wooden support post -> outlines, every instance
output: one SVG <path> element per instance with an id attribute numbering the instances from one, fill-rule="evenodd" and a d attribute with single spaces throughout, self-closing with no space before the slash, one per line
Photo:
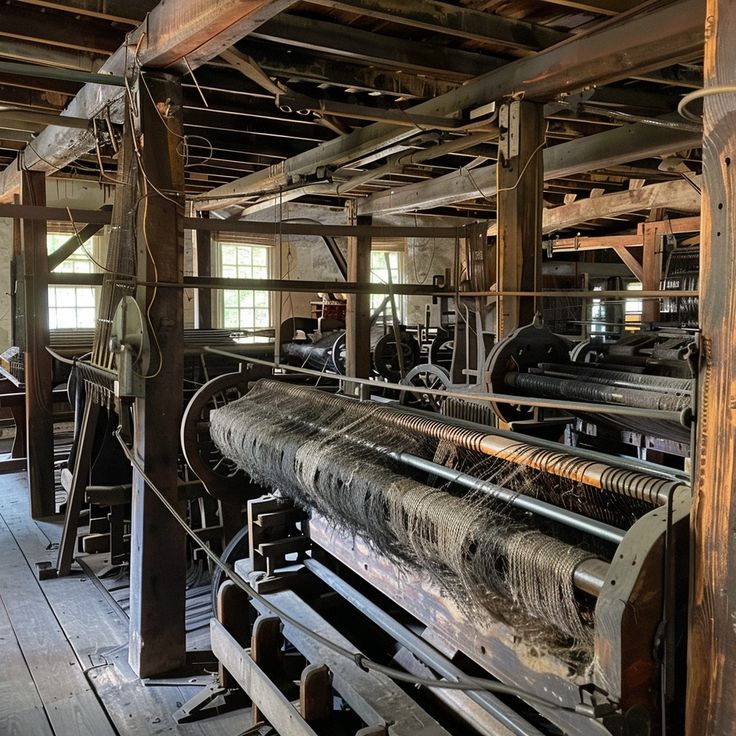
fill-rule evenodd
<path id="1" fill-rule="evenodd" d="M 185 533 L 138 473 L 134 471 L 132 488 L 130 664 L 140 677 L 160 674 L 184 665 L 186 658 L 185 609 L 186 550 Z M 139 96 L 141 135 L 139 139 L 143 202 L 139 209 L 138 236 L 138 279 L 179 282 L 183 281 L 183 203 L 184 171 L 180 148 L 182 132 L 182 98 L 180 78 L 161 72 L 142 71 L 142 82 L 148 87 Z M 183 309 L 182 290 L 139 287 L 138 299 L 155 336 L 151 341 L 151 359 L 145 386 L 145 400 L 136 399 L 134 432 L 136 457 L 152 481 L 182 515 L 184 505 L 179 501 L 177 467 L 183 384 Z"/>
<path id="2" fill-rule="evenodd" d="M 544 141 L 544 125 L 543 104 L 517 100 L 508 105 L 507 125 L 503 126 L 497 175 L 497 216 L 498 228 L 497 251 L 497 278 L 499 291 L 538 290 L 541 259 L 544 159 L 542 152 Z M 497 339 L 503 338 L 519 326 L 531 323 L 537 308 L 537 299 L 532 297 L 503 297 L 498 299 L 497 318 Z"/>
<path id="3" fill-rule="evenodd" d="M 300 712 L 305 721 L 311 725 L 323 723 L 329 720 L 332 713 L 332 701 L 333 701 L 330 670 L 326 665 L 314 663 L 303 669 L 300 680 Z"/>
<path id="4" fill-rule="evenodd" d="M 22 224 L 21 241 L 24 266 L 25 344 L 24 367 L 24 379 L 26 394 L 26 420 L 28 475 L 32 518 L 48 516 L 55 514 L 55 495 L 52 397 L 52 358 L 46 350 L 49 340 L 49 321 L 47 276 L 48 272 L 47 239 L 46 222 L 36 220 L 24 220 Z M 22 171 L 21 202 L 25 205 L 45 206 L 46 200 L 44 172 Z"/>
<path id="5" fill-rule="evenodd" d="M 197 257 L 197 277 L 212 277 L 211 256 L 212 241 L 211 232 L 207 230 L 195 230 Z M 213 328 L 212 307 L 212 290 L 199 288 L 197 292 L 197 312 L 198 318 L 197 325 L 199 329 L 209 329 Z M 205 212 L 200 215 L 205 218 L 209 218 L 209 212 Z"/>
<path id="6" fill-rule="evenodd" d="M 251 640 L 251 656 L 256 665 L 273 681 L 277 681 L 281 667 L 281 654 L 280 649 L 282 644 L 281 625 L 280 618 L 273 616 L 260 616 L 254 623 Z M 253 726 L 257 725 L 266 719 L 254 703 L 252 710 Z"/>
<path id="7" fill-rule="evenodd" d="M 643 246 L 642 263 L 642 291 L 659 290 L 662 277 L 663 251 L 663 246 L 665 230 L 662 223 L 646 222 L 641 225 Z M 659 316 L 659 299 L 645 299 L 642 305 L 642 323 L 648 323 L 655 322 Z"/>
<path id="8" fill-rule="evenodd" d="M 736 733 L 736 701 L 731 690 L 736 678 L 736 534 L 736 456 L 733 439 L 736 434 L 736 288 L 736 99 L 735 93 L 709 95 L 704 99 L 703 186 L 700 275 L 701 360 L 697 442 L 695 452 L 694 504 L 691 516 L 692 587 L 690 612 L 686 730 L 687 736 L 713 736 Z M 707 0 L 704 79 L 706 88 L 736 83 L 736 5 L 730 0 Z"/>
<path id="9" fill-rule="evenodd" d="M 57 557 L 57 575 L 62 576 L 69 574 L 77 541 L 77 533 L 79 517 L 86 489 L 89 482 L 94 442 L 100 406 L 89 394 L 85 399 L 85 405 L 79 437 L 79 441 L 72 471 L 72 479 L 68 494 L 64 525 Z"/>
<path id="10" fill-rule="evenodd" d="M 346 312 L 346 372 L 349 377 L 369 378 L 371 370 L 370 335 L 371 319 L 369 294 L 348 294 Z M 370 282 L 371 243 L 371 236 L 348 237 L 348 281 Z M 371 225 L 372 216 L 358 216 L 352 224 L 361 225 Z"/>
<path id="11" fill-rule="evenodd" d="M 216 615 L 221 624 L 225 627 L 230 635 L 244 648 L 248 646 L 251 634 L 249 617 L 250 613 L 248 596 L 230 580 L 226 580 L 221 585 L 217 593 L 217 608 Z M 238 686 L 237 682 L 221 662 L 218 668 L 220 686 L 231 690 Z"/>
<path id="12" fill-rule="evenodd" d="M 11 295 L 11 326 L 10 337 L 12 346 L 19 346 L 23 351 L 25 348 L 24 341 L 26 335 L 20 335 L 18 328 L 20 307 L 24 307 L 22 282 L 24 275 L 22 263 L 22 219 L 13 218 L 13 242 L 10 279 Z M 13 203 L 17 205 L 21 204 L 20 195 L 14 194 Z"/>

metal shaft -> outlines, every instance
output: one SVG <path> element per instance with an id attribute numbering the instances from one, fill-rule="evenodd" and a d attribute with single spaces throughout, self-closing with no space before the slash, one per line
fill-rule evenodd
<path id="1" fill-rule="evenodd" d="M 464 678 L 464 673 L 447 658 L 409 629 L 401 624 L 366 597 L 356 590 L 328 568 L 314 559 L 307 559 L 304 563 L 309 570 L 403 646 L 441 676 L 453 681 Z M 541 732 L 492 694 L 480 691 L 467 691 L 468 697 L 483 708 L 507 728 L 518 736 L 542 736 Z"/>
<path id="2" fill-rule="evenodd" d="M 370 402 L 356 402 L 350 399 L 327 394 L 318 390 L 269 381 L 272 386 L 299 401 L 314 402 L 337 408 L 351 404 L 354 411 L 362 411 L 390 425 L 448 442 L 460 447 L 562 477 L 606 491 L 638 499 L 656 506 L 665 505 L 674 489 L 688 487 L 683 483 L 664 479 L 601 462 L 592 462 L 566 452 L 547 449 L 514 439 L 477 430 L 465 429 L 433 419 L 421 417 L 374 404 Z"/>
<path id="3" fill-rule="evenodd" d="M 625 537 L 625 532 L 612 526 L 532 497 L 517 493 L 507 488 L 452 469 L 417 456 L 402 452 L 392 452 L 389 457 L 410 466 L 431 473 L 448 481 L 460 484 L 472 490 L 476 490 L 508 503 L 515 507 L 526 510 L 554 521 L 579 530 L 618 545 Z"/>

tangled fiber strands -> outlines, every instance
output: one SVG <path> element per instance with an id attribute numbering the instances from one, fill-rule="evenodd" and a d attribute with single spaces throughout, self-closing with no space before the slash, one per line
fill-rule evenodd
<path id="1" fill-rule="evenodd" d="M 211 413 L 210 435 L 220 451 L 261 484 L 275 488 L 349 532 L 363 537 L 400 566 L 422 569 L 468 613 L 484 609 L 513 626 L 530 643 L 546 649 L 568 650 L 566 656 L 580 662 L 589 660 L 593 634 L 578 603 L 573 582 L 574 569 L 593 554 L 545 534 L 519 518 L 507 504 L 476 493 L 459 496 L 402 474 L 386 453 L 386 448 L 430 457 L 448 453 L 447 446 L 418 433 L 390 427 L 372 417 L 372 412 L 348 399 L 326 403 L 308 400 L 313 390 L 305 389 L 301 402 L 285 394 L 277 382 L 261 381 L 244 397 Z"/>

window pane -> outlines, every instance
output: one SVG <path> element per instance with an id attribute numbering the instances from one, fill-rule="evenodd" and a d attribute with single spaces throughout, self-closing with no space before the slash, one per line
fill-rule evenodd
<path id="1" fill-rule="evenodd" d="M 222 298 L 222 321 L 224 327 L 245 329 L 270 326 L 270 299 L 267 292 L 257 292 L 251 289 L 224 290 Z M 268 278 L 269 249 L 267 247 L 236 243 L 221 243 L 220 275 L 227 278 L 258 279 Z"/>

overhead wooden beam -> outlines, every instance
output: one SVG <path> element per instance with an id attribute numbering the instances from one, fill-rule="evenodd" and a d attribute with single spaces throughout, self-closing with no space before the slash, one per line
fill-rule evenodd
<path id="1" fill-rule="evenodd" d="M 544 180 L 551 180 L 665 153 L 670 153 L 700 144 L 700 133 L 670 129 L 639 123 L 635 123 L 544 149 Z M 476 198 L 490 198 L 496 195 L 496 165 L 489 165 L 469 170 L 463 169 L 428 181 L 380 192 L 362 200 L 359 205 L 360 214 L 379 213 L 385 214 L 433 208 Z"/>
<path id="2" fill-rule="evenodd" d="M 316 55 L 301 51 L 293 46 L 288 54 L 279 53 L 277 46 L 264 42 L 252 41 L 249 37 L 247 47 L 248 55 L 267 73 L 285 80 L 304 82 L 325 83 L 335 86 L 363 91 L 376 91 L 388 95 L 411 99 L 435 97 L 457 88 L 461 80 L 443 80 L 409 71 L 382 69 Z M 198 76 L 207 79 L 209 64 Z M 223 69 L 217 68 L 216 73 L 221 74 Z"/>
<path id="3" fill-rule="evenodd" d="M 106 55 L 116 51 L 124 31 L 118 30 L 106 23 L 92 19 L 85 22 L 84 31 L 80 33 L 80 27 L 73 17 L 42 13 L 38 10 L 6 3 L 3 7 L 3 17 L 0 26 L 0 36 L 91 53 Z"/>
<path id="4" fill-rule="evenodd" d="M 350 12 L 390 22 L 479 42 L 490 42 L 518 49 L 539 50 L 568 38 L 568 33 L 531 22 L 457 6 L 435 0 L 313 0 L 314 4 Z"/>
<path id="5" fill-rule="evenodd" d="M 108 57 L 84 51 L 67 49 L 59 47 L 54 47 L 14 38 L 0 37 L 0 57 L 19 62 L 35 63 L 50 66 L 89 72 L 96 72 L 105 62 Z"/>
<path id="6" fill-rule="evenodd" d="M 144 19 L 146 12 L 152 9 L 154 3 L 148 2 L 139 2 L 134 0 L 20 0 L 23 4 L 67 12 L 88 17 L 98 18 L 118 23 L 136 25 Z"/>
<path id="7" fill-rule="evenodd" d="M 592 31 L 534 55 L 511 63 L 482 75 L 453 91 L 409 108 L 410 113 L 446 116 L 521 92 L 525 99 L 546 100 L 562 92 L 571 92 L 593 84 L 603 84 L 627 77 L 632 71 L 654 69 L 683 58 L 690 58 L 702 51 L 703 37 L 702 28 L 706 0 L 681 0 L 666 6 L 628 18 L 623 22 Z M 292 177 L 301 174 L 312 175 L 319 167 L 343 164 L 364 154 L 403 140 L 411 132 L 385 123 L 376 123 L 286 160 L 276 169 L 251 175 L 214 189 L 198 201 L 198 209 L 215 209 L 237 203 L 248 193 L 286 185 Z"/>
<path id="8" fill-rule="evenodd" d="M 641 4 L 641 0 L 541 0 L 544 2 L 551 3 L 557 6 L 562 6 L 594 14 L 601 14 L 610 16 L 625 12 Z"/>
<path id="9" fill-rule="evenodd" d="M 505 60 L 498 57 L 380 34 L 362 30 L 354 27 L 288 14 L 283 14 L 263 24 L 251 34 L 254 38 L 277 43 L 283 46 L 292 46 L 320 53 L 325 53 L 366 63 L 375 63 L 431 74 L 436 76 L 468 78 L 477 76 L 504 64 Z"/>
<path id="10" fill-rule="evenodd" d="M 19 276 L 23 278 L 25 335 L 24 344 L 24 378 L 26 401 L 26 426 L 28 473 L 31 516 L 37 518 L 54 515 L 55 508 L 54 454 L 51 357 L 46 350 L 49 338 L 49 318 L 47 278 L 48 271 L 46 222 L 24 219 L 21 229 L 21 235 L 23 270 Z M 42 173 L 25 171 L 22 174 L 21 201 L 28 205 L 44 206 L 46 198 L 45 177 Z"/>
<path id="11" fill-rule="evenodd" d="M 700 320 L 701 330 L 697 413 L 698 429 L 693 453 L 694 465 L 693 509 L 691 515 L 691 600 L 689 610 L 688 658 L 685 731 L 688 736 L 718 736 L 736 732 L 736 702 L 730 684 L 736 681 L 736 541 L 736 455 L 733 450 L 736 433 L 736 288 L 736 137 L 736 96 L 732 93 L 704 97 L 702 248 L 700 262 Z M 705 88 L 736 85 L 736 5 L 730 0 L 708 0 L 705 58 Z"/>
<path id="12" fill-rule="evenodd" d="M 194 69 L 216 56 L 271 17 L 293 4 L 294 0 L 253 0 L 247 3 L 239 0 L 180 0 L 176 3 L 161 2 L 147 17 L 146 21 L 128 36 L 127 43 L 118 49 L 99 71 L 123 76 L 131 63 L 132 49 L 138 49 L 138 60 L 142 66 L 186 71 L 188 66 Z M 94 135 L 89 131 L 70 131 L 54 126 L 44 130 L 25 153 L 23 159 L 24 167 L 49 173 L 66 165 L 94 147 Z M 90 119 L 97 116 L 110 106 L 112 116 L 119 119 L 122 91 L 118 88 L 87 83 L 61 114 Z M 0 174 L 0 202 L 6 201 L 20 185 L 20 167 L 17 160 Z"/>
<path id="13" fill-rule="evenodd" d="M 544 210 L 543 231 L 548 233 L 572 227 L 593 220 L 661 207 L 677 211 L 700 212 L 701 198 L 688 182 L 678 180 L 645 186 L 635 190 L 630 190 L 577 201 L 570 204 Z M 701 182 L 701 177 L 694 177 L 696 184 Z"/>
<path id="14" fill-rule="evenodd" d="M 186 659 L 185 602 L 186 562 L 186 537 L 184 531 L 134 468 L 132 488 L 131 530 L 131 589 L 129 662 L 140 678 L 156 675 L 184 666 Z M 148 204 L 140 211 L 137 236 L 138 250 L 137 278 L 152 278 L 181 283 L 183 278 L 184 194 L 184 162 L 176 149 L 182 133 L 180 78 L 165 73 L 143 71 L 151 95 L 142 92 L 139 99 L 142 140 L 141 165 L 145 180 L 142 188 Z M 183 298 L 181 289 L 161 290 L 139 286 L 137 298 L 155 336 L 145 383 L 145 399 L 135 399 L 134 453 L 150 479 L 183 517 L 184 510 L 178 495 L 179 428 L 182 408 L 183 374 Z"/>

